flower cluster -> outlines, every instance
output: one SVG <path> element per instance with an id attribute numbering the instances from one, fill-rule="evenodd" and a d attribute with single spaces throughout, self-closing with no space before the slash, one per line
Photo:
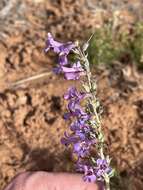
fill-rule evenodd
<path id="1" fill-rule="evenodd" d="M 49 51 L 50 49 L 54 51 L 54 52 L 58 54 L 58 65 L 55 69 L 54 67 L 54 71 L 56 74 L 63 73 L 64 73 L 65 78 L 68 80 L 75 80 L 79 79 L 80 76 L 84 74 L 84 71 L 82 67 L 81 66 L 80 62 L 78 61 L 75 63 L 71 64 L 68 60 L 68 55 L 76 46 L 73 42 L 62 43 L 55 41 L 50 33 L 48 33 L 48 39 L 47 37 L 45 52 Z"/>
<path id="2" fill-rule="evenodd" d="M 68 108 L 69 112 L 67 112 L 65 118 L 66 120 L 72 117 L 74 121 L 70 126 L 70 130 L 73 132 L 69 135 L 68 136 L 66 132 L 65 135 L 65 137 L 61 140 L 63 144 L 68 145 L 73 144 L 73 153 L 77 154 L 78 160 L 88 155 L 91 145 L 96 143 L 94 139 L 88 138 L 90 137 L 91 129 L 87 122 L 90 118 L 90 115 L 83 110 L 80 105 L 80 101 L 84 98 L 85 98 L 85 93 L 79 92 L 78 92 L 76 88 L 72 87 L 71 87 L 65 95 L 64 98 L 69 101 L 68 106 Z"/>
<path id="3" fill-rule="evenodd" d="M 109 168 L 109 165 L 106 159 L 97 158 L 99 159 L 96 160 L 96 164 L 92 166 L 88 164 L 79 164 L 78 166 L 78 170 L 82 172 L 84 172 L 83 180 L 84 178 L 84 180 L 89 182 L 93 182 L 98 180 L 99 181 L 103 181 L 103 176 L 107 174 L 111 173 L 112 170 L 110 166 Z"/>
<path id="4" fill-rule="evenodd" d="M 96 98 L 96 87 L 95 82 L 93 82 L 91 78 L 91 74 L 89 64 L 87 57 L 86 50 L 88 46 L 88 43 L 84 44 L 83 48 L 81 48 L 76 44 L 71 42 L 63 43 L 55 41 L 50 33 L 48 33 L 48 39 L 47 37 L 45 52 L 52 50 L 58 54 L 58 66 L 54 70 L 55 73 L 63 73 L 67 80 L 78 80 L 83 74 L 87 79 L 82 86 L 83 90 L 80 92 L 74 87 L 70 87 L 64 96 L 64 99 L 68 101 L 67 108 L 68 112 L 64 114 L 64 120 L 73 120 L 69 128 L 71 132 L 69 133 L 65 132 L 64 136 L 61 140 L 62 144 L 66 146 L 72 145 L 73 152 L 77 157 L 77 170 L 84 173 L 83 179 L 86 181 L 93 182 L 97 181 L 97 180 L 105 182 L 107 188 L 105 189 L 109 190 L 109 180 L 113 175 L 113 170 L 110 166 L 110 161 L 109 156 L 105 156 L 103 151 L 104 149 L 104 137 L 102 133 L 100 119 L 100 113 L 98 113 L 97 108 L 99 107 L 99 103 Z M 77 54 L 77 62 L 73 63 L 69 61 L 68 56 L 71 52 Z M 91 151 L 93 147 L 96 151 L 96 155 L 92 158 Z"/>
<path id="5" fill-rule="evenodd" d="M 76 154 L 77 158 L 77 170 L 81 172 L 85 172 L 83 177 L 84 181 L 94 182 L 98 180 L 103 181 L 103 178 L 105 174 L 109 174 L 111 171 L 109 164 L 105 158 L 104 159 L 98 158 L 97 159 L 93 165 L 89 163 L 87 165 L 85 161 L 90 155 L 90 151 L 92 147 L 92 146 L 96 146 L 96 143 L 98 143 L 98 139 L 95 137 L 97 136 L 96 131 L 92 127 L 89 122 L 90 121 L 92 120 L 91 115 L 83 110 L 80 105 L 80 101 L 89 96 L 84 93 L 76 91 L 78 90 L 74 87 L 70 87 L 64 97 L 65 99 L 69 101 L 67 106 L 69 111 L 69 112 L 66 113 L 64 118 L 67 120 L 67 119 L 71 118 L 75 121 L 69 126 L 72 133 L 69 135 L 65 132 L 64 136 L 61 140 L 62 144 L 66 145 L 67 146 L 72 145 L 73 149 L 73 153 Z"/>

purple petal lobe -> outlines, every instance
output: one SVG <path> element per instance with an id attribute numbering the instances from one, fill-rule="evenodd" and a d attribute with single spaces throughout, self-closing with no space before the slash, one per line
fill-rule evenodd
<path id="1" fill-rule="evenodd" d="M 70 51 L 74 48 L 75 48 L 75 44 L 71 42 L 63 43 L 59 42 L 54 40 L 52 35 L 50 34 L 52 33 L 48 33 L 48 35 L 46 43 L 45 52 L 49 51 L 51 49 L 56 53 L 60 54 L 64 54 L 68 55 Z"/>

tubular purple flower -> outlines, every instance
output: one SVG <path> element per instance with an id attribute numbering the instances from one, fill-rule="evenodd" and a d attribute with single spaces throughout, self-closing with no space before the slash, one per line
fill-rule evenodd
<path id="1" fill-rule="evenodd" d="M 48 33 L 47 39 L 46 42 L 45 52 L 47 52 L 51 49 L 53 49 L 54 52 L 59 53 L 61 52 L 59 50 L 60 48 L 63 44 L 54 40 L 51 34 L 52 33 Z"/>
<path id="2" fill-rule="evenodd" d="M 74 110 L 70 110 L 70 112 L 65 113 L 63 117 L 66 121 L 67 120 L 71 118 L 72 117 L 76 117 L 78 121 L 79 124 L 81 125 L 85 125 L 85 123 L 89 120 L 91 116 L 89 115 L 81 109 L 76 109 Z"/>
<path id="3" fill-rule="evenodd" d="M 90 140 L 88 139 L 89 137 L 90 129 L 87 130 L 86 126 L 82 126 L 82 129 L 78 129 L 75 131 L 75 135 L 79 137 L 81 139 L 79 140 L 85 141 L 86 140 Z"/>
<path id="4" fill-rule="evenodd" d="M 90 119 L 91 116 L 85 112 L 83 112 L 79 114 L 79 116 L 78 120 L 80 124 L 83 124 Z"/>
<path id="5" fill-rule="evenodd" d="M 70 51 L 74 48 L 75 48 L 76 45 L 73 43 L 72 42 L 62 43 L 54 40 L 51 34 L 52 33 L 48 33 L 48 37 L 47 38 L 45 52 L 47 52 L 51 49 L 56 53 L 60 54 L 61 55 L 68 55 Z"/>
<path id="6" fill-rule="evenodd" d="M 63 66 L 68 64 L 68 62 L 67 55 L 65 54 L 61 54 L 63 55 L 59 55 L 58 62 L 60 66 Z"/>
<path id="7" fill-rule="evenodd" d="M 67 100 L 69 100 L 68 107 L 69 112 L 64 115 L 65 120 L 66 119 L 70 119 L 68 118 L 73 117 L 81 118 L 81 119 L 85 117 L 86 113 L 84 112 L 79 104 L 81 100 L 85 97 L 85 93 L 80 92 L 79 93 L 75 87 L 71 87 L 71 89 L 70 87 L 66 93 L 65 92 L 64 98 Z"/>
<path id="8" fill-rule="evenodd" d="M 79 100 L 71 100 L 68 104 L 68 108 L 70 112 L 75 112 L 76 110 L 80 110 L 82 113 L 82 109 L 79 104 Z"/>
<path id="9" fill-rule="evenodd" d="M 86 133 L 90 132 L 90 127 L 88 125 L 82 124 L 77 120 L 78 121 L 73 122 L 70 126 L 71 131 L 77 132 L 76 131 L 82 130 Z"/>
<path id="10" fill-rule="evenodd" d="M 106 174 L 111 173 L 109 172 L 113 169 L 110 168 L 108 163 L 106 159 L 103 159 L 99 158 L 99 160 L 98 158 L 96 162 L 97 166 L 96 169 L 96 173 L 98 180 L 103 180 L 103 176 L 106 172 Z"/>
<path id="11" fill-rule="evenodd" d="M 75 135 L 78 136 L 81 141 L 89 140 L 89 138 L 91 130 L 90 126 L 83 124 L 82 126 L 78 121 L 78 120 L 74 122 L 70 125 L 70 128 L 73 133 L 74 132 Z"/>
<path id="12" fill-rule="evenodd" d="M 95 144 L 95 140 L 89 140 L 85 131 L 83 130 L 84 131 L 77 129 L 79 130 L 75 130 L 75 133 L 71 134 L 72 135 L 67 135 L 67 133 L 64 133 L 64 138 L 61 139 L 62 144 L 66 145 L 67 146 L 71 144 L 73 144 L 73 153 L 75 153 L 78 157 L 82 157 L 82 158 L 88 155 L 92 144 Z M 83 128 L 84 130 L 84 127 Z"/>
<path id="13" fill-rule="evenodd" d="M 73 135 L 68 135 L 65 131 L 64 136 L 65 137 L 61 138 L 61 143 L 65 145 L 66 146 L 67 146 L 73 143 L 77 143 L 78 141 L 78 137 L 77 137 Z"/>
<path id="14" fill-rule="evenodd" d="M 75 132 L 76 130 L 80 130 L 82 127 L 78 121 L 79 120 L 74 121 L 70 126 L 70 130 Z"/>
<path id="15" fill-rule="evenodd" d="M 79 123 L 84 124 L 90 117 L 87 113 L 83 111 L 79 105 L 76 105 L 74 108 L 74 104 L 70 105 L 72 104 L 68 105 L 69 110 L 70 111 L 64 114 L 64 119 L 67 120 L 71 118 L 71 117 L 75 117 L 78 118 Z"/>
<path id="16" fill-rule="evenodd" d="M 88 140 L 87 135 L 88 134 L 84 132 L 86 131 L 79 129 L 78 128 L 75 132 L 75 135 L 78 136 L 81 141 L 83 141 Z"/>
<path id="17" fill-rule="evenodd" d="M 66 79 L 69 80 L 78 80 L 80 77 L 81 76 L 85 74 L 83 68 L 82 69 L 81 65 L 79 61 L 78 62 L 73 64 L 73 66 L 69 68 L 69 67 L 62 66 L 62 70 L 64 74 Z"/>
<path id="18" fill-rule="evenodd" d="M 74 87 L 70 87 L 66 93 L 64 95 L 64 99 L 67 100 L 74 99 L 74 98 L 79 100 L 79 101 L 85 97 L 85 93 L 81 92 L 78 92 L 76 88 Z"/>
<path id="19" fill-rule="evenodd" d="M 83 112 L 80 106 L 74 102 L 72 101 L 70 101 L 68 105 L 69 112 L 65 114 L 67 115 L 65 115 L 66 117 L 65 118 L 69 119 L 71 117 L 80 117 Z"/>
<path id="20" fill-rule="evenodd" d="M 80 62 L 74 63 L 72 67 L 66 67 L 62 65 L 66 65 L 68 64 L 67 59 L 66 57 L 59 57 L 60 65 L 55 68 L 54 67 L 54 71 L 56 74 L 63 73 L 66 79 L 69 80 L 78 80 L 80 77 L 81 76 L 85 74 L 83 69 L 82 68 L 80 64 Z"/>
<path id="21" fill-rule="evenodd" d="M 74 144 L 73 149 L 73 153 L 77 154 L 78 157 L 82 157 L 82 158 L 88 155 L 89 154 L 90 146 L 91 146 L 90 142 L 83 141 L 79 141 L 79 142 Z"/>
<path id="22" fill-rule="evenodd" d="M 86 181 L 91 182 L 95 182 L 97 179 L 95 174 L 94 173 L 94 169 L 92 167 L 84 166 L 84 173 L 83 180 Z"/>
<path id="23" fill-rule="evenodd" d="M 81 172 L 84 172 L 83 180 L 89 182 L 95 182 L 97 180 L 96 176 L 94 172 L 94 167 L 88 165 L 78 162 L 77 165 L 77 170 Z"/>

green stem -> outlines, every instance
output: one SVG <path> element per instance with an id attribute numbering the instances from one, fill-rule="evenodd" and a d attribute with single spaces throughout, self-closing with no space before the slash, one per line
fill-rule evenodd
<path id="1" fill-rule="evenodd" d="M 91 73 L 88 59 L 86 57 L 85 61 L 85 65 L 86 73 L 88 81 L 88 84 L 91 92 L 92 92 L 92 88 L 91 77 Z M 101 124 L 96 108 L 97 107 L 93 105 L 93 108 L 96 119 L 98 126 L 98 131 L 100 135 L 102 132 L 101 128 Z M 101 144 L 101 146 L 99 152 L 101 158 L 104 159 L 103 147 L 102 144 L 104 143 L 104 139 L 102 139 Z M 90 99 L 91 103 L 92 104 L 93 104 L 93 100 L 96 100 L 96 98 L 95 94 L 92 93 L 92 98 Z"/>
<path id="2" fill-rule="evenodd" d="M 110 178 L 107 176 L 105 176 L 104 180 L 105 178 L 105 190 L 110 190 Z"/>
<path id="3" fill-rule="evenodd" d="M 108 183 L 107 182 L 105 186 L 106 190 L 110 190 L 110 184 Z"/>
<path id="4" fill-rule="evenodd" d="M 92 85 L 91 78 L 91 73 L 88 59 L 87 58 L 84 54 L 83 52 L 82 54 L 85 65 L 86 74 L 88 82 L 89 89 L 92 95 L 92 97 L 91 95 L 89 102 L 90 100 L 91 105 L 93 105 L 93 109 L 95 116 L 97 124 L 98 133 L 101 134 L 102 134 L 101 122 L 99 116 L 97 112 L 95 103 L 96 101 L 96 96 L 94 92 L 95 88 L 94 90 Z M 105 158 L 103 151 L 104 138 L 102 137 L 103 138 L 99 139 L 100 144 L 101 143 L 100 147 L 99 152 L 100 157 L 103 159 Z M 110 180 L 108 176 L 105 176 L 105 190 L 110 190 Z"/>

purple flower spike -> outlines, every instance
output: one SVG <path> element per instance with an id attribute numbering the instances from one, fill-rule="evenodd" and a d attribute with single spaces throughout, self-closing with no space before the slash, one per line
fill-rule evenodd
<path id="1" fill-rule="evenodd" d="M 47 37 L 45 52 L 47 52 L 51 49 L 53 49 L 54 52 L 59 54 L 62 55 L 62 54 L 65 55 L 65 54 L 68 55 L 70 51 L 74 48 L 75 48 L 75 44 L 71 42 L 63 43 L 55 41 L 52 36 L 51 33 L 48 33 L 48 39 Z"/>
<path id="2" fill-rule="evenodd" d="M 105 185 L 109 185 L 110 177 L 114 176 L 114 171 L 110 166 L 110 160 L 109 156 L 105 157 L 104 154 L 104 147 L 100 146 L 100 145 L 104 144 L 104 138 L 101 138 L 102 134 L 100 122 L 100 113 L 98 113 L 97 106 L 95 105 L 96 101 L 96 94 L 92 92 L 94 86 L 96 92 L 96 85 L 92 79 L 87 52 L 86 53 L 87 48 L 84 47 L 86 44 L 88 47 L 88 43 L 92 36 L 90 38 L 87 42 L 83 47 L 79 46 L 78 42 L 76 43 L 69 42 L 63 43 L 55 41 L 51 33 L 48 33 L 46 44 L 45 52 L 51 50 L 58 55 L 58 62 L 57 67 L 53 69 L 54 73 L 59 74 L 63 74 L 65 79 L 70 80 L 78 80 L 81 76 L 85 75 L 86 76 L 83 81 L 83 92 L 79 92 L 75 87 L 70 87 L 64 96 L 64 99 L 68 101 L 67 106 L 67 113 L 64 114 L 64 120 L 73 120 L 69 127 L 68 133 L 65 132 L 61 141 L 66 147 L 70 146 L 72 149 L 72 154 L 76 155 L 77 163 L 77 170 L 84 173 L 83 180 L 89 182 L 93 182 L 100 181 L 105 182 Z M 75 56 L 74 58 L 75 62 L 73 63 L 69 56 L 68 56 L 71 51 Z M 95 159 L 93 156 L 92 148 L 95 148 L 96 152 Z M 94 110 L 90 108 L 92 104 Z M 80 103 L 84 98 L 83 104 Z"/>

